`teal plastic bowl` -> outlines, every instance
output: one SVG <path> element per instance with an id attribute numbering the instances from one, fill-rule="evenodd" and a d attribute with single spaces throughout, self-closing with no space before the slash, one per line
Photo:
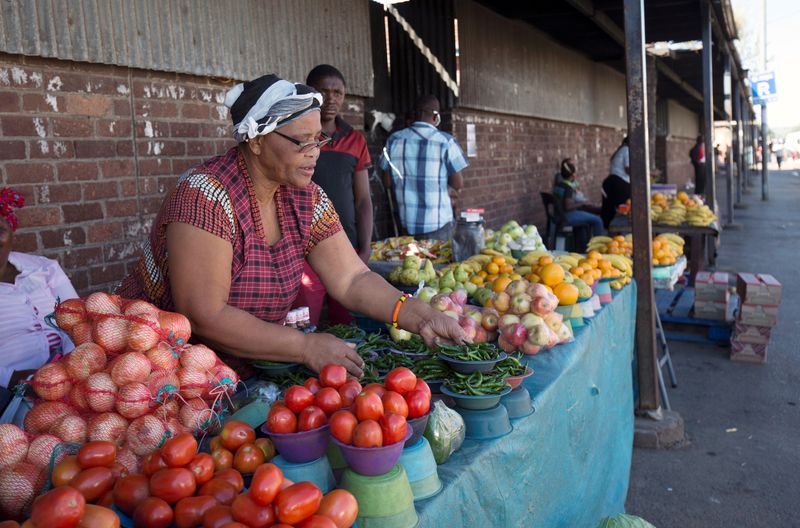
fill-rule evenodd
<path id="1" fill-rule="evenodd" d="M 463 417 L 465 424 L 465 434 L 466 438 L 477 440 L 489 440 L 499 438 L 510 433 L 513 429 L 507 410 L 503 405 L 498 405 L 492 408 L 480 410 L 473 410 L 456 407 L 456 411 Z"/>
<path id="2" fill-rule="evenodd" d="M 457 406 L 463 409 L 476 410 L 483 410 L 492 408 L 498 405 L 502 397 L 512 391 L 511 387 L 507 386 L 501 393 L 488 395 L 465 395 L 451 391 L 445 384 L 441 388 L 442 394 L 451 397 Z"/>
<path id="3" fill-rule="evenodd" d="M 423 437 L 413 445 L 404 449 L 399 461 L 407 473 L 415 501 L 422 500 L 432 497 L 439 493 L 443 486 L 438 476 L 437 466 L 428 440 Z"/>
<path id="4" fill-rule="evenodd" d="M 528 390 L 524 387 L 520 386 L 500 399 L 500 404 L 506 408 L 510 419 L 518 419 L 528 416 L 533 413 L 532 401 Z"/>
<path id="5" fill-rule="evenodd" d="M 493 370 L 496 364 L 506 359 L 507 357 L 507 353 L 501 351 L 496 358 L 492 360 L 474 361 L 465 361 L 452 358 L 440 352 L 438 354 L 438 358 L 447 363 L 451 369 L 459 373 L 468 374 L 475 372 L 487 373 Z"/>
<path id="6" fill-rule="evenodd" d="M 356 524 L 359 528 L 415 528 L 420 522 L 414 506 L 414 496 L 406 473 L 403 467 L 397 463 L 388 473 L 376 476 L 367 476 L 361 475 L 349 468 L 344 471 L 340 487 L 355 495 L 359 508 Z"/>
<path id="7" fill-rule="evenodd" d="M 281 455 L 277 455 L 271 461 L 282 470 L 285 477 L 295 482 L 307 481 L 311 482 L 317 486 L 322 490 L 323 494 L 327 493 L 335 487 L 336 483 L 332 469 L 327 457 L 323 456 L 310 462 L 302 463 L 294 463 L 286 461 Z"/>

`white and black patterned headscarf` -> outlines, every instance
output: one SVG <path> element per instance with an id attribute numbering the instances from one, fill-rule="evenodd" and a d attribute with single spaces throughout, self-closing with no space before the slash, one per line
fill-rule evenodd
<path id="1" fill-rule="evenodd" d="M 228 91 L 224 103 L 230 110 L 233 123 L 233 137 L 239 143 L 260 135 L 268 134 L 277 128 L 293 121 L 311 111 L 318 110 L 322 103 L 322 96 L 313 89 L 303 84 L 290 82 L 280 78 L 272 73 L 247 82 L 238 84 Z"/>

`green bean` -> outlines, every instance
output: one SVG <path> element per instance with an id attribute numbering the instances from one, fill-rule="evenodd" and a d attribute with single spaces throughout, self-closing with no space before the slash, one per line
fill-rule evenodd
<path id="1" fill-rule="evenodd" d="M 331 334 L 341 339 L 354 339 L 364 337 L 364 331 L 357 327 L 352 325 L 342 324 L 337 324 L 327 328 L 324 332 Z"/>
<path id="2" fill-rule="evenodd" d="M 453 359 L 464 361 L 490 361 L 498 358 L 501 352 L 499 348 L 492 344 L 483 342 L 485 343 L 473 343 L 462 345 L 439 345 L 440 352 Z"/>
<path id="3" fill-rule="evenodd" d="M 436 358 L 417 360 L 412 368 L 412 370 L 415 374 L 425 380 L 444 380 L 449 378 L 452 372 L 445 362 Z"/>
<path id="4" fill-rule="evenodd" d="M 469 374 L 465 374 L 454 372 L 453 377 L 446 382 L 446 387 L 450 390 L 460 394 L 476 396 L 498 394 L 504 391 L 508 386 L 505 382 L 503 376 L 493 372 L 485 374 L 480 372 L 476 372 Z"/>
<path id="5" fill-rule="evenodd" d="M 527 371 L 527 367 L 521 363 L 518 357 L 514 355 L 509 355 L 506 359 L 496 364 L 493 370 L 504 377 L 510 377 L 524 375 Z"/>
<path id="6" fill-rule="evenodd" d="M 424 343 L 421 337 L 417 336 L 413 336 L 411 339 L 392 343 L 391 347 L 399 351 L 420 354 L 429 354 L 430 352 Z"/>

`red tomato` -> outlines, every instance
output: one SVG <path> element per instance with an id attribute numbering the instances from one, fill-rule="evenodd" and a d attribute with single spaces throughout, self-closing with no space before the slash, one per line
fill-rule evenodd
<path id="1" fill-rule="evenodd" d="M 293 525 L 311 516 L 317 511 L 322 499 L 322 492 L 317 486 L 309 482 L 301 482 L 292 485 L 281 491 L 277 496 L 274 502 L 275 512 L 277 518 L 280 522 Z"/>
<path id="2" fill-rule="evenodd" d="M 234 469 L 227 469 L 225 470 L 219 471 L 214 474 L 214 479 L 221 479 L 226 481 L 233 485 L 238 494 L 244 487 L 244 480 L 242 474 L 238 471 Z"/>
<path id="3" fill-rule="evenodd" d="M 60 486 L 36 498 L 33 504 L 31 512 L 31 519 L 35 525 L 45 528 L 71 528 L 76 525 L 84 513 L 86 502 L 84 496 L 77 490 L 69 486 Z"/>
<path id="4" fill-rule="evenodd" d="M 162 457 L 160 450 L 156 450 L 145 456 L 142 465 L 142 470 L 145 476 L 150 476 L 160 470 L 168 467 Z"/>
<path id="5" fill-rule="evenodd" d="M 215 471 L 219 471 L 231 468 L 233 463 L 233 454 L 229 451 L 223 448 L 221 448 L 212 452 L 211 455 L 214 460 L 215 466 Z"/>
<path id="6" fill-rule="evenodd" d="M 312 394 L 316 394 L 322 387 L 318 379 L 312 377 L 305 380 L 304 387 L 308 389 Z"/>
<path id="7" fill-rule="evenodd" d="M 294 481 L 284 477 L 283 481 L 280 486 L 280 490 L 278 491 L 282 491 L 287 488 L 294 484 Z"/>
<path id="8" fill-rule="evenodd" d="M 233 522 L 233 519 L 230 506 L 217 505 L 209 509 L 204 516 L 203 523 L 203 528 L 221 528 L 227 524 Z"/>
<path id="9" fill-rule="evenodd" d="M 328 421 L 326 414 L 318 406 L 311 405 L 302 410 L 298 418 L 298 432 L 306 431 L 318 428 L 326 424 Z"/>
<path id="10" fill-rule="evenodd" d="M 429 412 L 430 408 L 430 398 L 423 390 L 415 390 L 406 395 L 406 401 L 408 405 L 408 418 L 411 419 L 417 418 L 423 416 Z"/>
<path id="11" fill-rule="evenodd" d="M 229 506 L 233 501 L 238 493 L 238 491 L 235 486 L 226 480 L 214 478 L 201 487 L 197 494 L 199 496 L 212 496 L 219 504 Z"/>
<path id="12" fill-rule="evenodd" d="M 77 460 L 77 456 L 73 455 L 70 455 L 63 458 L 59 463 L 55 465 L 51 479 L 52 485 L 56 487 L 68 484 L 70 480 L 82 471 L 82 469 Z"/>
<path id="13" fill-rule="evenodd" d="M 108 466 L 111 470 L 115 480 L 129 474 L 128 468 L 117 462 L 115 462 Z"/>
<path id="14" fill-rule="evenodd" d="M 181 433 L 165 442 L 161 448 L 161 456 L 166 464 L 170 467 L 175 468 L 179 468 L 189 464 L 197 452 L 198 444 L 194 437 L 191 433 Z"/>
<path id="15" fill-rule="evenodd" d="M 174 516 L 172 508 L 162 499 L 155 497 L 149 497 L 140 503 L 136 509 L 133 516 L 134 525 L 138 528 L 167 528 L 172 523 Z"/>
<path id="16" fill-rule="evenodd" d="M 281 469 L 274 464 L 268 463 L 257 468 L 253 476 L 249 489 L 250 494 L 255 501 L 263 505 L 268 505 L 272 503 L 280 490 L 280 487 L 283 480 L 283 474 Z"/>
<path id="17" fill-rule="evenodd" d="M 314 403 L 314 394 L 304 386 L 297 385 L 293 385 L 286 390 L 284 400 L 287 407 L 296 414 L 298 414 L 304 409 Z"/>
<path id="18" fill-rule="evenodd" d="M 375 393 L 368 391 L 362 391 L 356 398 L 354 404 L 355 410 L 355 414 L 359 421 L 370 420 L 378 420 L 383 416 L 384 412 L 383 404 L 380 397 L 378 397 Z"/>
<path id="19" fill-rule="evenodd" d="M 134 474 L 117 480 L 113 490 L 114 496 L 114 502 L 119 509 L 128 516 L 132 516 L 137 507 L 142 501 L 150 496 L 149 487 L 149 478 L 144 475 Z"/>
<path id="20" fill-rule="evenodd" d="M 366 391 L 370 391 L 375 393 L 382 398 L 386 391 L 386 388 L 382 384 L 378 383 L 372 383 L 363 388 Z"/>
<path id="21" fill-rule="evenodd" d="M 77 528 L 120 528 L 120 517 L 109 507 L 104 507 L 99 505 L 87 504 L 84 513 L 76 527 Z"/>
<path id="22" fill-rule="evenodd" d="M 331 387 L 337 389 L 343 385 L 347 380 L 347 372 L 346 368 L 340 365 L 330 364 L 323 367 L 320 373 L 319 378 L 322 387 Z"/>
<path id="23" fill-rule="evenodd" d="M 240 446 L 247 443 L 253 443 L 255 440 L 255 431 L 251 426 L 244 422 L 236 420 L 233 420 L 226 423 L 219 435 L 221 446 L 230 451 L 235 453 Z"/>
<path id="24" fill-rule="evenodd" d="M 170 504 L 174 504 L 181 499 L 194 495 L 196 488 L 196 482 L 193 473 L 187 469 L 183 468 L 167 468 L 159 471 L 150 477 L 150 491 L 151 495 L 162 499 Z"/>
<path id="25" fill-rule="evenodd" d="M 349 528 L 355 523 L 358 513 L 358 503 L 354 496 L 348 491 L 341 489 L 334 489 L 324 496 L 316 515 L 324 516 L 332 519 L 338 528 Z"/>
<path id="26" fill-rule="evenodd" d="M 275 513 L 272 505 L 264 506 L 254 500 L 250 493 L 245 493 L 236 497 L 231 507 L 231 512 L 234 519 L 253 528 L 262 528 L 272 526 L 275 521 Z"/>
<path id="27" fill-rule="evenodd" d="M 430 388 L 425 380 L 421 378 L 417 378 L 417 381 L 414 390 L 421 390 L 427 394 L 429 400 L 431 399 L 432 393 Z"/>
<path id="28" fill-rule="evenodd" d="M 202 525 L 204 514 L 211 508 L 218 504 L 215 498 L 210 496 L 196 496 L 182 499 L 176 503 L 174 510 L 175 522 L 176 528 L 193 528 Z"/>
<path id="29" fill-rule="evenodd" d="M 351 445 L 353 441 L 353 433 L 358 423 L 358 419 L 352 412 L 345 410 L 341 410 L 334 413 L 330 419 L 330 431 L 333 437 L 344 444 Z"/>
<path id="30" fill-rule="evenodd" d="M 345 382 L 338 390 L 341 397 L 343 406 L 350 406 L 353 402 L 357 395 L 362 392 L 362 385 L 357 381 L 352 379 Z"/>
<path id="31" fill-rule="evenodd" d="M 243 474 L 249 474 L 254 472 L 258 467 L 264 463 L 264 453 L 252 443 L 241 445 L 234 456 L 233 468 Z"/>
<path id="32" fill-rule="evenodd" d="M 393 391 L 388 391 L 382 396 L 382 401 L 385 413 L 391 413 L 398 414 L 404 417 L 408 417 L 408 406 L 404 398 L 400 394 Z"/>
<path id="33" fill-rule="evenodd" d="M 267 422 L 268 432 L 279 434 L 294 433 L 297 429 L 297 419 L 294 413 L 289 409 L 283 405 L 273 405 L 268 415 Z"/>
<path id="34" fill-rule="evenodd" d="M 210 440 L 209 445 L 209 451 L 213 451 L 215 450 L 223 447 L 221 442 L 221 438 L 219 436 L 215 436 Z"/>
<path id="35" fill-rule="evenodd" d="M 331 387 L 326 387 L 319 390 L 315 396 L 314 405 L 323 410 L 328 417 L 342 407 L 342 398 L 336 389 Z"/>
<path id="36" fill-rule="evenodd" d="M 189 469 L 194 475 L 197 485 L 202 485 L 209 481 L 213 477 L 215 469 L 215 463 L 214 459 L 210 454 L 204 453 L 197 453 L 185 468 Z"/>
<path id="37" fill-rule="evenodd" d="M 106 508 L 111 508 L 114 503 L 113 496 L 113 490 L 105 493 L 101 498 L 97 500 L 95 504 L 99 506 L 102 506 Z"/>
<path id="38" fill-rule="evenodd" d="M 273 459 L 276 454 L 276 449 L 272 441 L 268 438 L 257 438 L 254 443 L 258 447 L 261 449 L 264 454 L 266 463 Z"/>
<path id="39" fill-rule="evenodd" d="M 356 427 L 353 433 L 353 446 L 364 448 L 379 447 L 383 446 L 383 438 L 381 428 L 377 421 L 373 420 L 366 420 L 359 423 Z"/>
<path id="40" fill-rule="evenodd" d="M 334 521 L 327 517 L 315 514 L 307 518 L 298 524 L 297 523 L 296 528 L 338 528 Z"/>
<path id="41" fill-rule="evenodd" d="M 70 481 L 69 485 L 79 491 L 84 497 L 87 502 L 94 502 L 111 489 L 114 485 L 114 479 L 112 471 L 108 468 L 104 467 L 93 467 L 83 471 L 77 475 Z"/>
<path id="42" fill-rule="evenodd" d="M 79 450 L 77 456 L 78 463 L 84 470 L 92 467 L 108 466 L 114 462 L 116 457 L 116 447 L 114 443 L 107 441 L 90 441 L 82 446 Z"/>
<path id="43" fill-rule="evenodd" d="M 404 396 L 415 388 L 416 384 L 416 377 L 411 370 L 405 367 L 398 367 L 389 372 L 386 376 L 384 384 L 388 390 L 394 391 Z"/>
<path id="44" fill-rule="evenodd" d="M 389 413 L 382 417 L 379 422 L 383 437 L 383 445 L 390 445 L 405 440 L 407 429 L 407 423 L 404 416 L 397 414 Z"/>
<path id="45" fill-rule="evenodd" d="M 224 524 L 221 528 L 249 528 L 248 525 L 235 521 Z"/>

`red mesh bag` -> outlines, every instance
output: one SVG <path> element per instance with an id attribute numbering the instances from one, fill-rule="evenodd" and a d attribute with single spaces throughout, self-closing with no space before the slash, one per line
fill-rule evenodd
<path id="1" fill-rule="evenodd" d="M 16 519 L 21 521 L 23 516 L 28 512 L 33 501 L 43 488 L 45 484 L 48 470 L 25 462 L 21 462 L 0 473 L 0 519 Z"/>
<path id="2" fill-rule="evenodd" d="M 147 386 L 139 382 L 131 382 L 121 387 L 117 395 L 116 402 L 116 409 L 119 414 L 125 418 L 130 419 L 135 419 L 151 411 L 152 405 L 151 393 Z"/>
<path id="3" fill-rule="evenodd" d="M 124 418 L 118 414 L 113 412 L 105 412 L 97 415 L 90 419 L 88 423 L 87 437 L 89 441 L 102 440 L 113 442 L 120 446 L 125 439 L 125 434 L 127 430 L 129 422 Z"/>
<path id="4" fill-rule="evenodd" d="M 120 387 L 129 383 L 135 382 L 146 383 L 152 367 L 150 361 L 143 353 L 135 352 L 126 352 L 113 361 L 113 365 L 110 369 L 111 380 Z"/>
<path id="5" fill-rule="evenodd" d="M 166 402 L 179 393 L 181 384 L 178 374 L 173 371 L 158 370 L 151 372 L 147 382 L 147 386 L 153 400 L 158 403 Z"/>
<path id="6" fill-rule="evenodd" d="M 30 443 L 28 453 L 26 457 L 26 462 L 40 468 L 46 468 L 50 462 L 51 456 L 57 445 L 62 442 L 62 439 L 52 434 L 42 434 L 32 439 Z"/>
<path id="7" fill-rule="evenodd" d="M 105 349 L 92 342 L 79 345 L 70 353 L 66 355 L 62 361 L 72 382 L 85 380 L 92 374 L 102 371 L 106 366 L 107 361 Z"/>
<path id="8" fill-rule="evenodd" d="M 47 400 L 53 401 L 62 399 L 68 394 L 72 386 L 67 370 L 61 362 L 53 362 L 45 365 L 38 369 L 34 375 L 30 383 L 38 397 Z"/>
<path id="9" fill-rule="evenodd" d="M 67 415 L 76 415 L 77 413 L 72 407 L 63 402 L 42 401 L 37 403 L 29 410 L 24 419 L 24 428 L 27 433 L 32 434 L 39 434 L 47 432 L 50 428 L 57 424 Z"/>
<path id="10" fill-rule="evenodd" d="M 145 415 L 134 420 L 127 429 L 126 436 L 127 441 L 126 446 L 135 454 L 139 456 L 146 455 L 160 447 L 166 439 L 170 436 L 164 422 L 152 415 Z"/>
<path id="11" fill-rule="evenodd" d="M 29 444 L 28 439 L 25 434 L 20 428 L 13 424 L 3 422 L 0 426 L 0 471 L 6 468 L 17 464 L 25 460 L 28 452 Z"/>
<path id="12" fill-rule="evenodd" d="M 63 418 L 59 423 L 49 430 L 50 433 L 62 439 L 66 442 L 81 444 L 85 443 L 87 439 L 87 433 L 88 425 L 85 419 L 79 416 L 69 415 Z"/>
<path id="13" fill-rule="evenodd" d="M 85 382 L 86 390 L 86 400 L 90 409 L 95 412 L 107 412 L 113 410 L 115 407 L 118 389 L 117 385 L 113 382 L 111 375 L 105 372 L 100 372 L 91 375 Z"/>

